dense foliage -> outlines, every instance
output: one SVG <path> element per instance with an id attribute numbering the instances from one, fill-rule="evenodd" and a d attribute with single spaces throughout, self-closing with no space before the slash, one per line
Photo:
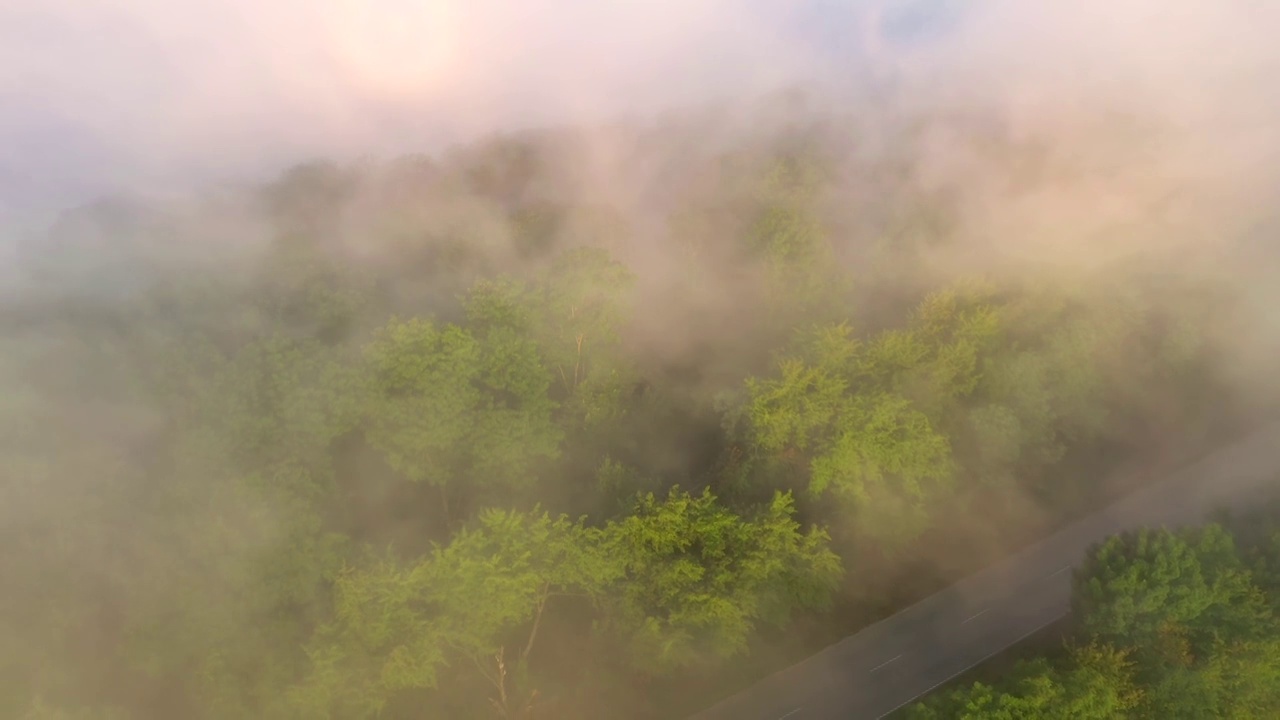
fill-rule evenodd
<path id="1" fill-rule="evenodd" d="M 909 716 L 917 720 L 956 719 L 1074 718 L 1108 720 L 1182 717 L 1257 719 L 1280 716 L 1280 597 L 1268 571 L 1277 563 L 1276 533 L 1243 533 L 1243 542 L 1217 523 L 1194 531 L 1144 530 L 1114 537 L 1094 549 L 1074 578 L 1072 638 L 1058 657 L 1021 660 L 994 685 L 980 682 L 944 693 L 912 708 Z"/>
<path id="2" fill-rule="evenodd" d="M 913 145 L 904 137 L 895 157 L 850 153 L 819 131 L 790 129 L 768 142 L 754 136 L 649 160 L 649 193 L 640 198 L 601 184 L 564 140 L 504 138 L 444 157 L 349 167 L 302 165 L 269 186 L 176 209 L 123 202 L 71 213 L 28 261 L 39 283 L 6 307 L 0 361 L 4 602 L 0 620 L 0 715 L 19 718 L 486 718 L 669 717 L 706 701 L 796 627 L 844 633 L 934 581 L 884 594 L 914 561 L 956 548 L 974 527 L 1039 530 L 1108 496 L 1097 456 L 1226 422 L 1232 402 L 1215 384 L 1210 324 L 1220 306 L 1196 284 L 1130 268 L 969 276 L 927 264 L 929 249 L 961 243 L 950 191 L 913 185 Z M 1007 696 L 1079 718 L 1086 698 L 1098 718 L 1141 703 L 1153 713 L 1182 694 L 1207 703 L 1273 703 L 1257 659 L 1278 656 L 1274 642 L 1256 631 L 1269 615 L 1268 597 L 1226 537 L 1208 530 L 1194 537 L 1141 536 L 1135 562 L 1118 545 L 1101 550 L 1079 597 L 1096 644 L 1077 650 L 1068 666 L 1028 665 Z M 84 226 L 113 243 L 103 264 L 83 241 Z M 986 707 L 1006 696 L 984 688 L 955 701 Z"/>

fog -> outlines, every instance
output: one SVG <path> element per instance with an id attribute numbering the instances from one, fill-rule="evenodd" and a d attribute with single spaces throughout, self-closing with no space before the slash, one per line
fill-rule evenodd
<path id="1" fill-rule="evenodd" d="M 19 183 L 27 173 L 42 182 L 73 183 L 86 173 L 126 182 L 178 176 L 268 171 L 310 155 L 354 155 L 431 149 L 496 129 L 597 118 L 604 114 L 705 100 L 706 95 L 757 90 L 812 73 L 817 52 L 796 12 L 800 5 L 720 0 L 596 3 L 575 0 L 526 2 L 427 0 L 288 0 L 266 4 L 244 0 L 107 0 L 103 2 L 16 0 L 0 8 L 0 97 L 4 97 L 3 163 Z M 849 12 L 827 10 L 821 21 L 850 26 Z"/>
<path id="2" fill-rule="evenodd" d="M 9 218 L 28 220 L 34 212 L 86 201 L 103 192 L 191 190 L 215 182 L 264 178 L 297 161 L 320 157 L 342 161 L 440 149 L 496 131 L 555 125 L 581 125 L 751 98 L 796 85 L 813 89 L 824 108 L 885 107 L 865 94 L 869 76 L 889 84 L 901 112 L 975 113 L 1005 125 L 1013 142 L 1039 143 L 1054 175 L 1037 183 L 995 175 L 942 125 L 921 157 L 938 183 L 976 172 L 990 188 L 966 209 L 976 233 L 1004 237 L 1025 234 L 1079 246 L 1080 230 L 1123 226 L 1176 206 L 1195 217 L 1168 217 L 1168 223 L 1221 229 L 1258 203 L 1273 177 L 1279 92 L 1270 81 L 1279 62 L 1267 35 L 1280 11 L 1264 3 L 1132 0 L 1084 7 L 991 0 L 964 5 L 939 0 L 841 3 L 710 0 L 600 3 L 554 0 L 523 3 L 401 0 L 256 3 L 245 0 L 103 0 L 11 0 L 0 11 L 0 211 Z M 698 139 L 706 143 L 760 119 L 730 112 Z"/>
<path id="3" fill-rule="evenodd" d="M 1254 153 L 1278 100 L 1269 79 L 1277 61 L 1266 36 L 1278 11 L 1264 3 L 1130 0 L 1086 7 L 987 0 L 963 8 L 941 0 L 885 3 L 782 2 L 714 0 L 599 3 L 557 0 L 522 3 L 401 0 L 254 3 L 247 0 L 102 0 L 13 0 L 0 9 L 0 97 L 5 98 L 0 134 L 7 193 L 54 182 L 71 189 L 86 174 L 129 180 L 174 174 L 261 172 L 309 155 L 384 153 L 435 147 L 496 129 L 571 121 L 747 94 L 798 82 L 827 81 L 832 87 L 854 84 L 870 51 L 882 61 L 909 65 L 931 98 L 999 104 L 1027 131 L 1051 123 L 1066 129 L 1102 108 L 1158 115 L 1188 131 L 1206 133 L 1231 126 L 1236 152 Z"/>
<path id="4" fill-rule="evenodd" d="M 1213 426 L 1280 404 L 1272 364 L 1280 343 L 1275 241 L 1280 164 L 1280 6 L 1260 0 L 1114 0 L 1106 3 L 922 0 L 502 0 L 0 0 L 0 287 L 6 336 L 0 348 L 1 443 L 13 469 L 0 491 L 0 537 L 16 538 L 0 567 L 27 589 L 2 622 L 31 647 L 0 654 L 0 713 L 66 689 L 159 718 L 199 707 L 211 717 L 244 717 L 191 688 L 217 672 L 255 677 L 254 651 L 279 640 L 251 622 L 297 615 L 290 648 L 328 606 L 332 532 L 357 542 L 417 549 L 449 539 L 450 506 L 401 476 L 339 420 L 312 421 L 345 391 L 324 364 L 351 360 L 393 313 L 465 323 L 463 295 L 478 282 L 505 274 L 535 285 L 556 272 L 557 251 L 603 246 L 636 276 L 613 362 L 636 378 L 630 418 L 567 443 L 563 463 L 536 465 L 539 484 L 496 499 L 612 518 L 617 505 L 595 473 L 603 457 L 635 466 L 627 488 L 712 487 L 739 504 L 797 484 L 735 487 L 726 470 L 740 450 L 747 378 L 773 377 L 799 328 L 847 321 L 867 335 L 901 326 L 924 294 L 964 279 L 991 282 L 1011 295 L 1061 292 L 1098 324 L 1059 344 L 1097 342 L 1099 385 L 1080 384 L 1130 424 L 1043 472 L 1044 480 L 980 486 L 972 496 L 1001 509 L 933 518 L 928 532 L 901 546 L 864 528 L 894 522 L 901 498 L 883 500 L 886 519 L 845 514 L 829 496 L 800 500 L 802 521 L 826 524 L 851 576 L 822 632 L 834 634 L 1059 522 L 1076 482 L 1097 503 L 1128 467 L 1090 466 L 1113 445 L 1140 445 L 1136 464 L 1212 440 Z M 1147 312 L 1154 335 L 1185 322 L 1195 372 L 1162 380 L 1133 338 L 1108 335 L 1109 321 Z M 753 222 L 769 202 L 819 220 L 822 249 L 760 248 Z M 239 467 L 240 457 L 274 456 L 273 446 L 322 458 L 315 494 L 302 501 L 302 471 Z M 701 667 L 665 685 L 667 709 L 710 700 L 718 671 Z M 542 632 L 571 656 L 589 653 L 569 610 Z M 1091 413 L 1063 390 L 1063 439 L 1085 435 Z M 613 685 L 585 682 L 579 709 L 618 703 Z M 496 500 L 480 491 L 451 499 L 461 515 Z M 253 344 L 322 338 L 291 355 Z M 285 389 L 258 390 L 281 356 L 299 364 L 268 378 Z M 799 631 L 761 653 L 796 654 Z M 289 597 L 264 609 L 258 584 Z M 1067 324 L 1052 301 L 1028 310 Z M 429 707 L 468 718 L 451 699 Z M 998 366 L 1034 374 L 1016 358 Z"/>

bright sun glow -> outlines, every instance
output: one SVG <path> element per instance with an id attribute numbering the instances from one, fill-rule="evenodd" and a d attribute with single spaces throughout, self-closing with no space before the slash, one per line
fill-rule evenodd
<path id="1" fill-rule="evenodd" d="M 373 90 L 390 94 L 418 93 L 440 89 L 447 82 L 457 58 L 457 44 L 461 32 L 457 2 L 453 0 L 331 0 L 325 11 L 326 28 L 331 36 L 331 52 L 342 68 L 358 83 Z"/>

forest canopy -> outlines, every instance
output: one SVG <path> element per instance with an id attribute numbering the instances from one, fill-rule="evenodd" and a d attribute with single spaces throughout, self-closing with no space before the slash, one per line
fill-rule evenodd
<path id="1" fill-rule="evenodd" d="M 991 118 L 926 113 L 906 123 L 896 110 L 816 117 L 801 113 L 712 138 L 696 123 L 503 135 L 440 154 L 380 162 L 303 164 L 260 186 L 213 192 L 180 204 L 119 197 L 69 212 L 23 257 L 29 283 L 5 306 L 0 355 L 4 604 L 0 715 L 19 718 L 513 718 L 674 717 L 890 611 L 1125 489 L 1110 480 L 1125 461 L 1208 442 L 1273 399 L 1231 355 L 1251 312 L 1241 278 L 1221 279 L 1232 254 L 1187 256 L 1113 235 L 1080 243 L 1110 249 L 1075 263 L 1048 244 L 1037 263 L 1000 251 L 1037 238 L 988 233 L 972 196 L 1011 178 L 1052 189 L 1079 170 L 1041 158 L 1034 180 L 1024 174 L 1035 156 L 1019 133 Z M 1148 533 L 1100 548 L 1076 593 L 1091 641 L 1060 661 L 1027 664 L 1006 691 L 979 687 L 941 701 L 983 707 L 1089 698 L 1099 708 L 1159 707 L 1194 684 L 1203 702 L 1269 702 L 1254 659 L 1276 651 L 1257 630 L 1271 615 L 1265 556 L 1244 555 L 1212 527 L 1192 536 Z M 982 163 L 983 175 L 930 176 L 930 133 L 939 129 Z M 1141 582 L 1164 582 L 1182 564 L 1197 570 L 1166 593 L 1117 601 Z M 628 175 L 590 151 L 604 144 L 639 170 Z"/>

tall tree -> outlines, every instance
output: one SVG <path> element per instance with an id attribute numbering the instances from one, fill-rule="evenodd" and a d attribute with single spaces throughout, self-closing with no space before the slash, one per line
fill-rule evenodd
<path id="1" fill-rule="evenodd" d="M 1177 638 L 1185 638 L 1194 654 L 1206 652 L 1217 639 L 1244 640 L 1270 628 L 1265 598 L 1254 584 L 1229 535 L 1221 526 L 1211 525 L 1203 529 L 1181 534 L 1165 530 L 1142 530 L 1113 537 L 1094 550 L 1076 576 L 1073 606 L 1081 622 L 1081 631 L 1102 640 L 1151 651 L 1178 645 Z"/>
<path id="2" fill-rule="evenodd" d="M 821 169 L 815 158 L 792 152 L 781 157 L 767 168 L 756 191 L 754 220 L 749 228 L 749 247 L 760 260 L 764 271 L 766 310 L 771 321 L 778 326 L 787 327 L 801 319 L 835 320 L 845 316 L 841 301 L 848 295 L 851 280 L 841 269 L 819 207 L 820 197 L 823 187 Z"/>
<path id="3" fill-rule="evenodd" d="M 632 273 L 602 248 L 582 247 L 560 253 L 551 265 L 530 283 L 506 279 L 478 283 L 467 296 L 467 316 L 472 326 L 484 330 L 501 328 L 534 340 L 553 378 L 553 393 L 569 412 L 573 424 L 590 423 L 616 415 L 622 410 L 623 393 L 632 378 L 621 355 L 621 331 L 630 314 L 630 291 L 634 281 Z"/>
<path id="4" fill-rule="evenodd" d="M 520 708 L 532 701 L 537 679 L 528 672 L 544 614 L 553 600 L 575 596 L 590 602 L 599 598 L 616 574 L 616 563 L 605 553 L 598 532 L 568 519 L 537 511 L 526 513 L 493 510 L 483 512 L 449 542 L 418 562 L 405 564 L 389 557 L 345 569 L 335 586 L 335 618 L 318 632 L 311 646 L 313 669 L 307 681 L 294 689 L 291 702 L 309 717 L 373 718 L 406 690 L 435 688 L 447 667 L 469 667 L 489 683 L 490 697 L 472 700 L 495 705 L 503 717 L 517 717 Z M 516 676 L 508 677 L 508 662 L 515 664 Z"/>
<path id="5" fill-rule="evenodd" d="M 369 441 L 386 456 L 390 464 L 411 480 L 441 487 L 447 508 L 449 493 L 463 480 L 473 489 L 527 488 L 534 478 L 532 470 L 538 461 L 557 457 L 561 433 L 552 423 L 553 404 L 547 394 L 551 379 L 544 368 L 536 347 L 528 340 L 506 332 L 493 332 L 480 337 L 453 325 L 439 327 L 426 319 L 392 320 L 366 350 L 374 398 L 369 409 Z"/>
<path id="6" fill-rule="evenodd" d="M 781 627 L 798 609 L 824 607 L 843 574 L 838 557 L 828 549 L 826 532 L 815 528 L 803 533 L 795 519 L 791 496 L 779 494 L 755 515 L 739 516 L 720 503 L 708 490 L 698 497 L 674 488 L 663 501 L 650 494 L 639 497 L 631 514 L 607 527 L 609 552 L 622 566 L 624 576 L 614 587 L 608 601 L 607 633 L 622 641 L 631 663 L 645 673 L 659 674 L 744 653 L 753 630 L 762 623 Z"/>
<path id="7" fill-rule="evenodd" d="M 795 355 L 779 361 L 780 377 L 747 380 L 748 424 L 752 444 L 767 457 L 799 470 L 812 497 L 832 493 L 853 511 L 862 530 L 883 539 L 908 537 L 919 532 L 936 488 L 950 478 L 953 464 L 949 441 L 918 406 L 893 388 L 892 373 L 881 376 L 890 345 L 900 345 L 893 355 L 926 356 L 927 347 L 912 348 L 919 340 L 909 336 L 882 337 L 870 346 L 856 341 L 847 325 L 819 330 L 802 340 Z"/>

